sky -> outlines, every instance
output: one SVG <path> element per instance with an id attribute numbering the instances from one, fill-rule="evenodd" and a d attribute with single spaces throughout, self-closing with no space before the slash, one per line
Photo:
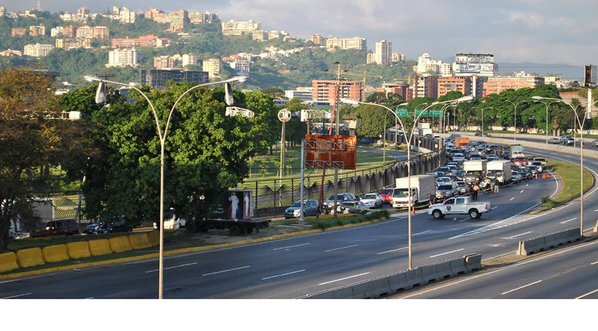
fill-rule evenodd
<path id="1" fill-rule="evenodd" d="M 298 38 L 308 38 L 315 34 L 340 37 L 366 37 L 368 49 L 373 49 L 376 41 L 385 40 L 392 42 L 393 51 L 405 54 L 408 59 L 415 59 L 426 51 L 435 59 L 451 62 L 456 53 L 490 53 L 495 55 L 495 61 L 501 63 L 519 63 L 523 62 L 573 65 L 598 64 L 598 46 L 595 42 L 598 35 L 598 1 L 594 0 L 420 0 L 39 0 L 42 8 L 51 12 L 66 11 L 73 12 L 82 5 L 96 12 L 103 12 L 110 9 L 112 5 L 125 6 L 133 10 L 143 10 L 154 7 L 168 12 L 179 9 L 215 12 L 223 22 L 233 19 L 259 21 L 263 30 L 283 30 Z M 37 0 L 0 0 L 0 4 L 10 11 L 36 8 Z"/>

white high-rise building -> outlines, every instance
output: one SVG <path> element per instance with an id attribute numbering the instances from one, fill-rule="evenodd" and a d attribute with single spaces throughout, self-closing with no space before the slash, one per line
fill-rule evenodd
<path id="1" fill-rule="evenodd" d="M 418 59 L 418 63 L 416 69 L 417 74 L 426 74 L 424 73 L 438 74 L 440 70 L 440 66 L 442 65 L 442 62 L 438 60 L 434 60 L 429 53 L 423 53 Z"/>
<path id="2" fill-rule="evenodd" d="M 109 52 L 109 61 L 106 67 L 124 67 L 128 66 L 135 67 L 138 65 L 137 58 L 137 53 L 135 47 L 130 49 L 116 49 Z"/>
<path id="3" fill-rule="evenodd" d="M 367 50 L 367 42 L 365 38 L 356 37 L 350 38 L 339 38 L 334 37 L 326 39 L 326 49 L 331 50 L 337 47 L 341 49 L 348 49 Z"/>
<path id="4" fill-rule="evenodd" d="M 182 66 L 183 68 L 189 65 L 197 66 L 198 60 L 196 54 L 190 53 L 187 54 L 183 54 L 182 57 Z"/>
<path id="5" fill-rule="evenodd" d="M 204 71 L 209 73 L 209 78 L 211 79 L 218 76 L 220 72 L 221 66 L 221 60 L 217 58 L 209 58 L 211 59 L 207 59 L 203 60 L 202 69 Z"/>
<path id="6" fill-rule="evenodd" d="M 392 43 L 385 40 L 382 40 L 375 43 L 374 61 L 376 64 L 387 65 L 392 64 Z"/>
<path id="7" fill-rule="evenodd" d="M 54 46 L 50 44 L 41 44 L 37 43 L 39 44 L 29 44 L 24 46 L 24 50 L 23 55 L 27 56 L 38 57 L 44 57 L 48 55 L 54 48 Z"/>
<path id="8" fill-rule="evenodd" d="M 453 65 L 455 76 L 473 76 L 490 77 L 498 75 L 498 65 L 494 61 L 494 54 L 481 54 L 461 53 L 456 55 Z"/>

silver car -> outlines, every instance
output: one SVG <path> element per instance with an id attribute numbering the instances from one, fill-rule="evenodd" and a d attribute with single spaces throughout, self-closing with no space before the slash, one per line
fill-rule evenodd
<path id="1" fill-rule="evenodd" d="M 360 201 L 364 206 L 366 208 L 377 208 L 381 207 L 383 202 L 382 199 L 381 195 L 378 193 L 367 193 L 360 197 Z"/>
<path id="2" fill-rule="evenodd" d="M 319 206 L 318 201 L 313 199 L 304 200 L 304 216 L 315 216 L 319 215 Z M 301 201 L 295 201 L 292 205 L 285 209 L 284 216 L 285 214 L 285 219 L 291 218 L 295 218 L 300 217 L 301 213 Z"/>

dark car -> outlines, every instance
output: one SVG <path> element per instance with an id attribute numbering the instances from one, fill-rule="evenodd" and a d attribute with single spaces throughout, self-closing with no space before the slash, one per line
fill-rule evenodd
<path id="1" fill-rule="evenodd" d="M 64 219 L 62 220 L 47 220 L 40 223 L 37 229 L 31 232 L 30 236 L 33 237 L 56 236 L 62 236 L 75 235 L 79 234 L 79 228 L 76 219 Z"/>
<path id="2" fill-rule="evenodd" d="M 94 220 L 86 227 L 85 232 L 85 233 L 90 234 L 98 234 L 103 233 L 105 229 L 104 229 L 102 221 L 98 220 Z"/>
<path id="3" fill-rule="evenodd" d="M 132 228 L 126 221 L 122 220 L 117 220 L 119 221 L 114 221 L 109 223 L 106 228 L 106 232 L 109 233 L 121 233 L 132 232 Z"/>

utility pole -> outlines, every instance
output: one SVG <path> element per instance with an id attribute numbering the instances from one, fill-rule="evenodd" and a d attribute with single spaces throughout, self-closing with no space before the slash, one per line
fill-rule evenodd
<path id="1" fill-rule="evenodd" d="M 337 73 L 336 92 L 334 110 L 335 108 L 336 131 L 336 135 L 340 134 L 339 128 L 340 126 L 340 119 L 339 108 L 341 88 L 340 89 L 341 69 L 341 63 L 336 61 L 337 69 Z M 334 168 L 334 209 L 333 214 L 336 219 L 337 214 L 338 204 L 337 206 L 338 201 L 337 197 L 338 193 L 338 168 Z"/>

